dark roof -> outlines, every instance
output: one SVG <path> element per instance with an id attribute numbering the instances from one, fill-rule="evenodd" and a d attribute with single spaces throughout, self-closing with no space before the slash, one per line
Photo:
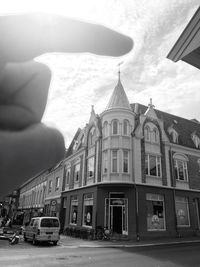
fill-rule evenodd
<path id="1" fill-rule="evenodd" d="M 168 128 L 173 124 L 174 129 L 176 130 L 179 136 L 178 144 L 184 146 L 196 149 L 196 148 L 191 138 L 191 134 L 195 132 L 198 137 L 200 138 L 200 124 L 193 120 L 189 120 L 178 116 L 155 109 L 155 111 L 159 119 L 163 120 L 164 124 L 164 129 L 170 141 L 172 142 L 172 139 L 168 132 Z M 139 114 L 144 114 L 146 111 L 148 107 L 144 105 L 140 104 L 134 104 L 136 103 L 130 105 L 133 111 L 137 111 L 136 113 Z M 137 106 L 137 110 L 136 109 Z"/>

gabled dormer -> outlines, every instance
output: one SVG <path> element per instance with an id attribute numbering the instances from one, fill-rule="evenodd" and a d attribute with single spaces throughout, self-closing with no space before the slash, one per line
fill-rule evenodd
<path id="1" fill-rule="evenodd" d="M 200 148 L 200 139 L 196 132 L 196 131 L 192 133 L 191 136 L 193 142 L 196 148 Z"/>
<path id="2" fill-rule="evenodd" d="M 178 139 L 179 135 L 175 128 L 174 124 L 170 125 L 172 126 L 169 126 L 167 130 L 172 139 L 173 144 L 174 143 L 177 143 L 178 145 Z"/>

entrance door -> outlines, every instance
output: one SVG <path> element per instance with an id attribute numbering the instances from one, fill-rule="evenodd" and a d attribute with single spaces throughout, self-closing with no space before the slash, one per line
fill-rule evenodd
<path id="1" fill-rule="evenodd" d="M 120 234 L 122 234 L 122 206 L 114 206 L 112 207 L 113 211 L 113 219 L 112 217 L 113 221 L 112 219 L 113 232 Z"/>

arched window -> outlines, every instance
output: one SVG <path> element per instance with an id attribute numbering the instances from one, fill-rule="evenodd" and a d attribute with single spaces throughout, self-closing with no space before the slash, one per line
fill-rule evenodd
<path id="1" fill-rule="evenodd" d="M 151 134 L 151 141 L 157 143 L 159 142 L 159 133 L 157 128 L 154 128 Z"/>
<path id="2" fill-rule="evenodd" d="M 108 122 L 106 122 L 108 121 L 104 122 L 103 131 L 103 137 L 107 137 L 108 135 Z"/>
<path id="3" fill-rule="evenodd" d="M 127 136 L 129 133 L 129 121 L 128 120 L 124 120 L 123 123 L 123 135 Z"/>
<path id="4" fill-rule="evenodd" d="M 145 141 L 150 141 L 150 130 L 149 126 L 145 126 L 144 131 Z"/>
<path id="5" fill-rule="evenodd" d="M 95 144 L 96 135 L 96 131 L 94 127 L 90 130 L 88 138 L 88 145 L 91 146 Z"/>
<path id="6" fill-rule="evenodd" d="M 118 119 L 117 121 L 116 119 L 112 121 L 112 133 L 113 135 L 117 135 L 118 133 L 118 129 L 119 131 L 118 126 Z"/>

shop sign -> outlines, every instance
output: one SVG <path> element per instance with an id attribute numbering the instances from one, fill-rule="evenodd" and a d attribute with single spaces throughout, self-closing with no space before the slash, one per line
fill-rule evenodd
<path id="1" fill-rule="evenodd" d="M 156 215 L 153 215 L 151 220 L 153 225 L 156 227 L 160 224 L 159 219 L 160 218 Z"/>
<path id="2" fill-rule="evenodd" d="M 125 199 L 110 199 L 110 205 L 125 205 L 124 200 Z"/>
<path id="3" fill-rule="evenodd" d="M 51 206 L 55 206 L 57 203 L 57 201 L 56 200 L 52 200 L 51 202 Z"/>
<path id="4" fill-rule="evenodd" d="M 178 217 L 182 220 L 185 219 L 185 211 L 183 209 L 179 209 L 177 213 Z"/>

